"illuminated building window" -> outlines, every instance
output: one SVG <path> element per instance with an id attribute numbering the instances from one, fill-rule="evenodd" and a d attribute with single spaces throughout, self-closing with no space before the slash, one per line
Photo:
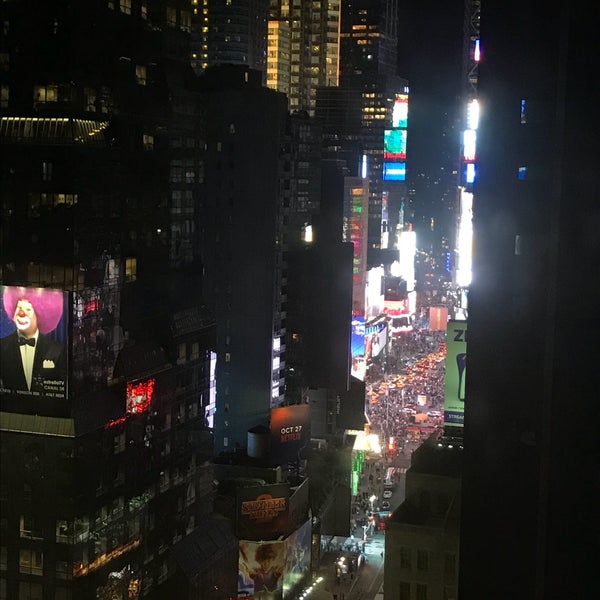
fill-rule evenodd
<path id="1" fill-rule="evenodd" d="M 527 123 L 526 110 L 526 101 L 525 99 L 521 99 L 520 106 L 520 123 L 523 124 Z"/>
<path id="2" fill-rule="evenodd" d="M 527 175 L 527 167 L 525 166 L 520 166 L 518 169 L 518 179 L 521 180 L 525 180 Z"/>
<path id="3" fill-rule="evenodd" d="M 154 135 L 144 134 L 143 137 L 143 145 L 144 149 L 149 150 L 153 149 L 154 147 Z"/>
<path id="4" fill-rule="evenodd" d="M 137 84 L 142 85 L 146 85 L 147 81 L 147 70 L 146 66 L 142 65 L 136 65 L 135 75 L 136 81 Z"/>
<path id="5" fill-rule="evenodd" d="M 142 2 L 140 6 L 140 15 L 142 19 L 147 19 L 147 4 L 146 2 Z"/>
<path id="6" fill-rule="evenodd" d="M 120 0 L 119 3 L 119 10 L 125 14 L 131 14 L 131 0 Z"/>
<path id="7" fill-rule="evenodd" d="M 73 543 L 73 536 L 74 532 L 73 527 L 73 522 L 66 520 L 56 520 L 56 543 L 65 543 L 69 544 Z"/>
<path id="8" fill-rule="evenodd" d="M 21 549 L 19 556 L 19 572 L 35 575 L 43 575 L 43 552 L 28 548 L 26 549 Z M 39 597 L 41 599 L 41 593 Z"/>
<path id="9" fill-rule="evenodd" d="M 132 282 L 137 279 L 137 258 L 125 258 L 125 277 L 126 281 Z"/>
<path id="10" fill-rule="evenodd" d="M 231 361 L 231 354 L 228 352 L 226 352 L 225 355 L 225 362 L 227 362 L 227 363 Z"/>

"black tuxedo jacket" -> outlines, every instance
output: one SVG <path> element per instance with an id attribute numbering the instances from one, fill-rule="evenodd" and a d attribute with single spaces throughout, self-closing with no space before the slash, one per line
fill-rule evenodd
<path id="1" fill-rule="evenodd" d="M 66 366 L 63 345 L 40 333 L 36 342 L 32 376 L 31 391 L 38 391 L 43 393 L 44 389 L 43 384 L 44 380 L 60 380 L 64 382 L 66 375 Z M 5 391 L 28 391 L 18 340 L 18 334 L 15 332 L 4 338 L 0 339 L 0 380 Z"/>

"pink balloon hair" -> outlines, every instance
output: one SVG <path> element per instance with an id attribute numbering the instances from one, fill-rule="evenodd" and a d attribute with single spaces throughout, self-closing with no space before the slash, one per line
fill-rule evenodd
<path id="1" fill-rule="evenodd" d="M 3 301 L 4 308 L 9 318 L 12 320 L 14 316 L 16 307 L 18 301 L 23 299 L 29 301 L 33 307 L 38 319 L 38 327 L 41 333 L 45 334 L 55 329 L 58 325 L 63 315 L 63 292 L 58 290 L 52 290 L 44 288 L 32 288 L 8 286 L 4 288 Z"/>

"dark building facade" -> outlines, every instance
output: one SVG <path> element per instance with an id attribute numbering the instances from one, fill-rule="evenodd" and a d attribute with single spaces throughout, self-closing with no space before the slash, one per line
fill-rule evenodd
<path id="1" fill-rule="evenodd" d="M 212 510 L 212 435 L 204 419 L 211 390 L 211 358 L 216 342 L 215 320 L 202 305 L 199 251 L 193 235 L 200 168 L 200 112 L 188 62 L 188 3 L 175 2 L 165 11 L 162 2 L 41 3 L 35 11 L 17 2 L 2 5 L 0 139 L 2 234 L 0 281 L 3 293 L 0 436 L 1 598 L 167 598 L 175 566 L 171 553 L 173 546 L 198 530 L 199 524 Z M 13 360 L 26 373 L 25 384 L 17 384 L 10 374 L 7 340 L 16 334 L 14 301 L 25 298 L 34 307 L 39 328 L 32 374 L 27 380 L 27 361 Z M 51 299 L 61 307 L 52 324 L 39 302 Z M 37 358 L 47 332 L 54 354 Z M 219 579 L 218 568 L 208 578 Z"/>
<path id="2" fill-rule="evenodd" d="M 598 499 L 597 450 L 599 302 L 598 275 L 600 250 L 594 224 L 598 220 L 597 145 L 599 88 L 596 80 L 588 76 L 598 65 L 597 31 L 600 10 L 561 2 L 553 12 L 543 11 L 541 3 L 481 3 L 482 59 L 478 78 L 482 110 L 478 142 L 479 170 L 474 189 L 474 263 L 469 305 L 468 375 L 465 408 L 459 598 L 591 598 L 598 594 L 596 571 Z"/>

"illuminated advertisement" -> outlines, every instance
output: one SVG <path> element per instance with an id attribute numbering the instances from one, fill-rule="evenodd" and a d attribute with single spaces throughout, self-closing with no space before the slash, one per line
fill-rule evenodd
<path id="1" fill-rule="evenodd" d="M 150 379 L 145 381 L 133 383 L 127 383 L 126 394 L 126 410 L 127 414 L 140 414 L 147 411 L 150 406 L 154 390 L 155 379 Z"/>
<path id="2" fill-rule="evenodd" d="M 278 464 L 285 465 L 289 463 L 294 463 L 307 458 L 307 454 L 310 447 L 310 404 L 299 404 L 271 409 L 271 455 Z"/>
<path id="3" fill-rule="evenodd" d="M 283 583 L 283 598 L 288 598 L 296 586 L 310 574 L 311 556 L 311 544 L 312 522 L 308 520 L 284 541 L 285 553 L 285 563 Z"/>
<path id="4" fill-rule="evenodd" d="M 3 397 L 3 409 L 44 414 L 46 408 L 55 410 L 62 403 L 62 410 L 66 408 L 63 402 L 67 399 L 68 347 L 68 293 L 55 289 L 0 286 L 2 301 L 0 313 L 0 386 Z"/>
<path id="5" fill-rule="evenodd" d="M 467 321 L 448 321 L 446 337 L 445 391 L 444 422 L 447 425 L 462 426 L 464 421 L 464 411 L 466 375 L 467 341 Z"/>
<path id="6" fill-rule="evenodd" d="M 388 181 L 405 181 L 406 177 L 406 162 L 388 162 L 384 161 L 383 166 L 383 180 Z"/>
<path id="7" fill-rule="evenodd" d="M 237 533 L 239 538 L 253 538 L 258 539 L 273 538 L 283 534 L 287 530 L 288 524 L 289 500 L 289 483 L 266 485 L 254 485 L 237 488 Z"/>
<path id="8" fill-rule="evenodd" d="M 272 600 L 281 600 L 283 596 L 283 577 L 285 566 L 285 546 L 283 541 L 261 542 L 240 540 L 239 549 L 238 597 L 248 596 L 255 599 Z"/>
<path id="9" fill-rule="evenodd" d="M 366 324 L 365 329 L 365 354 L 367 363 L 379 357 L 387 343 L 387 323 L 385 319 L 382 319 L 375 322 Z"/>
<path id="10" fill-rule="evenodd" d="M 407 136 L 407 131 L 403 129 L 384 130 L 384 160 L 396 159 L 405 160 L 406 158 Z"/>
<path id="11" fill-rule="evenodd" d="M 407 128 L 408 110 L 408 99 L 409 99 L 407 94 L 398 94 L 396 97 L 393 108 L 392 117 L 392 127 L 397 128 Z"/>
<path id="12" fill-rule="evenodd" d="M 366 373 L 365 350 L 365 318 L 361 316 L 356 316 L 352 318 L 351 343 L 351 361 L 352 359 L 351 375 L 362 381 L 364 381 Z"/>

